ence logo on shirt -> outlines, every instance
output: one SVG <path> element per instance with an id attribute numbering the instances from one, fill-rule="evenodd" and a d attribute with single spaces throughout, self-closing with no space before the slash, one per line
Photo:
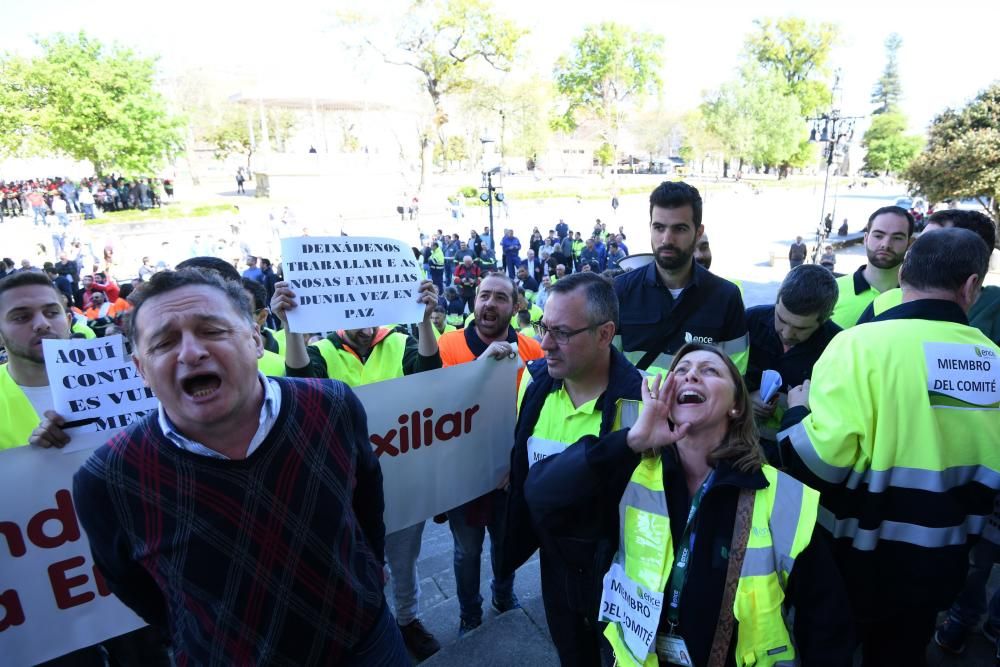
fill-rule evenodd
<path id="1" fill-rule="evenodd" d="M 685 343 L 699 343 L 714 344 L 715 342 L 713 337 L 709 336 L 698 336 L 694 335 L 689 332 L 685 332 Z"/>

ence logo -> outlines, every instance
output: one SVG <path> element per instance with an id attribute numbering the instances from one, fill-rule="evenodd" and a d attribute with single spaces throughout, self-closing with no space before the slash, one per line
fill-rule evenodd
<path id="1" fill-rule="evenodd" d="M 984 357 L 995 358 L 996 354 L 992 350 L 985 348 L 980 348 L 978 346 L 974 348 L 977 356 Z"/>
<path id="2" fill-rule="evenodd" d="M 714 338 L 710 336 L 698 336 L 694 335 L 689 332 L 685 332 L 685 343 L 699 343 L 714 344 Z"/>
<path id="3" fill-rule="evenodd" d="M 477 404 L 464 410 L 445 414 L 434 420 L 434 412 L 431 408 L 400 415 L 397 420 L 400 425 L 400 429 L 391 429 L 383 435 L 371 434 L 370 439 L 377 457 L 385 454 L 396 456 L 424 446 L 429 446 L 435 442 L 443 442 L 470 433 L 472 429 L 472 418 L 481 407 Z"/>

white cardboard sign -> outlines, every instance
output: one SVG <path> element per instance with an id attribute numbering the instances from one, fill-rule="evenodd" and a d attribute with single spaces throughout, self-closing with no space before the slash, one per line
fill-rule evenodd
<path id="1" fill-rule="evenodd" d="M 282 239 L 283 274 L 298 299 L 298 306 L 288 313 L 289 330 L 299 333 L 312 333 L 390 324 L 407 324 L 422 321 L 424 306 L 417 301 L 422 271 L 409 246 L 385 237 L 333 237 L 298 237 Z"/>

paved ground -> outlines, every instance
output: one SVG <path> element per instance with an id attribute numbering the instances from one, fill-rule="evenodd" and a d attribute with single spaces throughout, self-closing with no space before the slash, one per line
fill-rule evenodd
<path id="1" fill-rule="evenodd" d="M 443 647 L 443 651 L 424 663 L 430 667 L 468 667 L 472 665 L 487 667 L 545 667 L 558 665 L 558 660 L 548 634 L 541 597 L 537 555 L 518 571 L 515 581 L 515 591 L 524 609 L 499 616 L 489 606 L 489 586 L 491 571 L 488 559 L 488 537 L 481 569 L 481 590 L 485 598 L 483 626 L 458 641 L 459 611 L 452 565 L 452 539 L 447 524 L 439 525 L 428 522 L 424 535 L 422 550 L 418 566 L 421 579 L 420 615 L 426 627 L 437 636 Z M 971 639 L 964 655 L 956 657 L 943 654 L 935 645 L 928 648 L 928 661 L 934 667 L 992 667 L 995 663 L 989 643 L 977 633 Z M 386 594 L 391 602 L 391 585 Z M 991 588 L 998 583 L 995 576 Z"/>

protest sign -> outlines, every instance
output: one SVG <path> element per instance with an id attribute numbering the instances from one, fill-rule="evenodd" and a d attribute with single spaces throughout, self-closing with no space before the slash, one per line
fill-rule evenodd
<path id="1" fill-rule="evenodd" d="M 424 306 L 417 301 L 422 272 L 408 245 L 388 238 L 339 236 L 335 237 L 295 237 L 282 240 L 282 266 L 285 278 L 298 299 L 298 306 L 288 312 L 289 328 L 293 332 L 308 333 L 360 328 L 390 324 L 407 324 L 422 321 Z"/>
<path id="2" fill-rule="evenodd" d="M 386 532 L 391 533 L 453 508 L 494 490 L 508 472 L 516 418 L 514 395 L 517 361 L 488 359 L 355 388 L 355 392 L 366 408 L 371 443 L 380 463 L 384 482 Z M 456 392 L 455 387 L 473 389 Z"/>
<path id="3" fill-rule="evenodd" d="M 75 437 L 78 433 L 105 432 L 105 440 L 115 431 L 138 421 L 146 414 L 156 409 L 158 402 L 150 389 L 146 387 L 130 357 L 126 355 L 122 335 L 93 339 L 43 340 L 46 369 L 54 403 L 53 409 L 67 420 L 66 431 L 72 439 L 65 452 L 77 451 L 83 440 Z"/>
<path id="4" fill-rule="evenodd" d="M 36 664 L 142 627 L 144 622 L 112 595 L 94 566 L 88 542 L 78 522 L 71 496 L 72 476 L 92 452 L 90 448 L 68 453 L 25 446 L 0 452 L 0 657 L 0 663 L 14 667 Z M 104 441 L 106 434 L 88 434 L 80 437 L 92 446 Z"/>

